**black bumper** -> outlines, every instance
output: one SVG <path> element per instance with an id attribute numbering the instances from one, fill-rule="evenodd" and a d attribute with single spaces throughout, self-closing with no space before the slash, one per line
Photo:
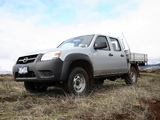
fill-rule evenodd
<path id="1" fill-rule="evenodd" d="M 42 54 L 39 54 L 35 60 L 34 62 L 25 64 L 17 64 L 13 66 L 13 70 L 14 78 L 15 81 L 22 81 L 39 82 L 60 82 L 61 74 L 63 63 L 64 62 L 60 59 L 59 58 L 51 60 L 43 61 L 41 61 Z M 17 69 L 22 67 L 26 67 L 28 68 L 28 72 L 24 74 L 20 74 Z"/>

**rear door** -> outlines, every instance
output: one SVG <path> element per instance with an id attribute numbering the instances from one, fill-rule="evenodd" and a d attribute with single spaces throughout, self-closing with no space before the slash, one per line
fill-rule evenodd
<path id="1" fill-rule="evenodd" d="M 113 74 L 115 71 L 115 66 L 116 62 L 113 57 L 113 55 L 111 49 L 109 45 L 109 43 L 106 36 L 97 36 L 97 37 L 94 44 L 96 46 L 97 43 L 100 42 L 106 42 L 107 46 L 106 48 L 94 50 L 93 54 L 92 58 L 93 57 L 94 73 L 95 76 L 110 74 Z"/>
<path id="2" fill-rule="evenodd" d="M 120 43 L 118 39 L 110 37 L 109 37 L 111 44 L 112 47 L 111 47 L 113 55 L 114 60 L 113 58 L 113 60 L 115 64 L 115 69 L 114 73 L 126 73 L 127 71 L 127 62 L 126 55 L 123 48 L 122 48 Z"/>

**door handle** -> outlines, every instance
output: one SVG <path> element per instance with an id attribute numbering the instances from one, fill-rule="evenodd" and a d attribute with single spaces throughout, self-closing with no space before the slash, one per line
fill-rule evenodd
<path id="1" fill-rule="evenodd" d="M 109 54 L 110 57 L 114 55 L 110 53 Z"/>
<path id="2" fill-rule="evenodd" d="M 119 56 L 124 57 L 124 55 L 122 54 Z"/>

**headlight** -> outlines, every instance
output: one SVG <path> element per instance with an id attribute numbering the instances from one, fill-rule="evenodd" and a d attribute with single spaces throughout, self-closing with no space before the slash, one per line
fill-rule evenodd
<path id="1" fill-rule="evenodd" d="M 41 59 L 41 61 L 50 60 L 57 58 L 59 58 L 61 54 L 61 51 L 55 51 L 51 52 L 48 52 L 43 55 Z"/>

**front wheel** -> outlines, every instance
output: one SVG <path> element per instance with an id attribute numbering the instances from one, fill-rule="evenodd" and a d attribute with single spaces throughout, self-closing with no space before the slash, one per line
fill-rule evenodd
<path id="1" fill-rule="evenodd" d="M 24 82 L 24 85 L 27 91 L 31 93 L 38 93 L 45 92 L 47 90 L 47 86 L 43 85 L 42 83 L 34 82 Z"/>
<path id="2" fill-rule="evenodd" d="M 133 85 L 137 83 L 137 72 L 135 68 L 133 67 L 131 67 L 129 75 L 128 73 L 125 79 L 126 84 L 129 85 Z"/>
<path id="3" fill-rule="evenodd" d="M 89 80 L 88 76 L 86 72 L 83 68 L 77 67 L 73 69 L 70 74 L 68 79 L 64 84 L 64 88 L 65 92 L 72 94 L 76 96 L 80 96 L 85 95 L 86 92 L 89 86 Z"/>

